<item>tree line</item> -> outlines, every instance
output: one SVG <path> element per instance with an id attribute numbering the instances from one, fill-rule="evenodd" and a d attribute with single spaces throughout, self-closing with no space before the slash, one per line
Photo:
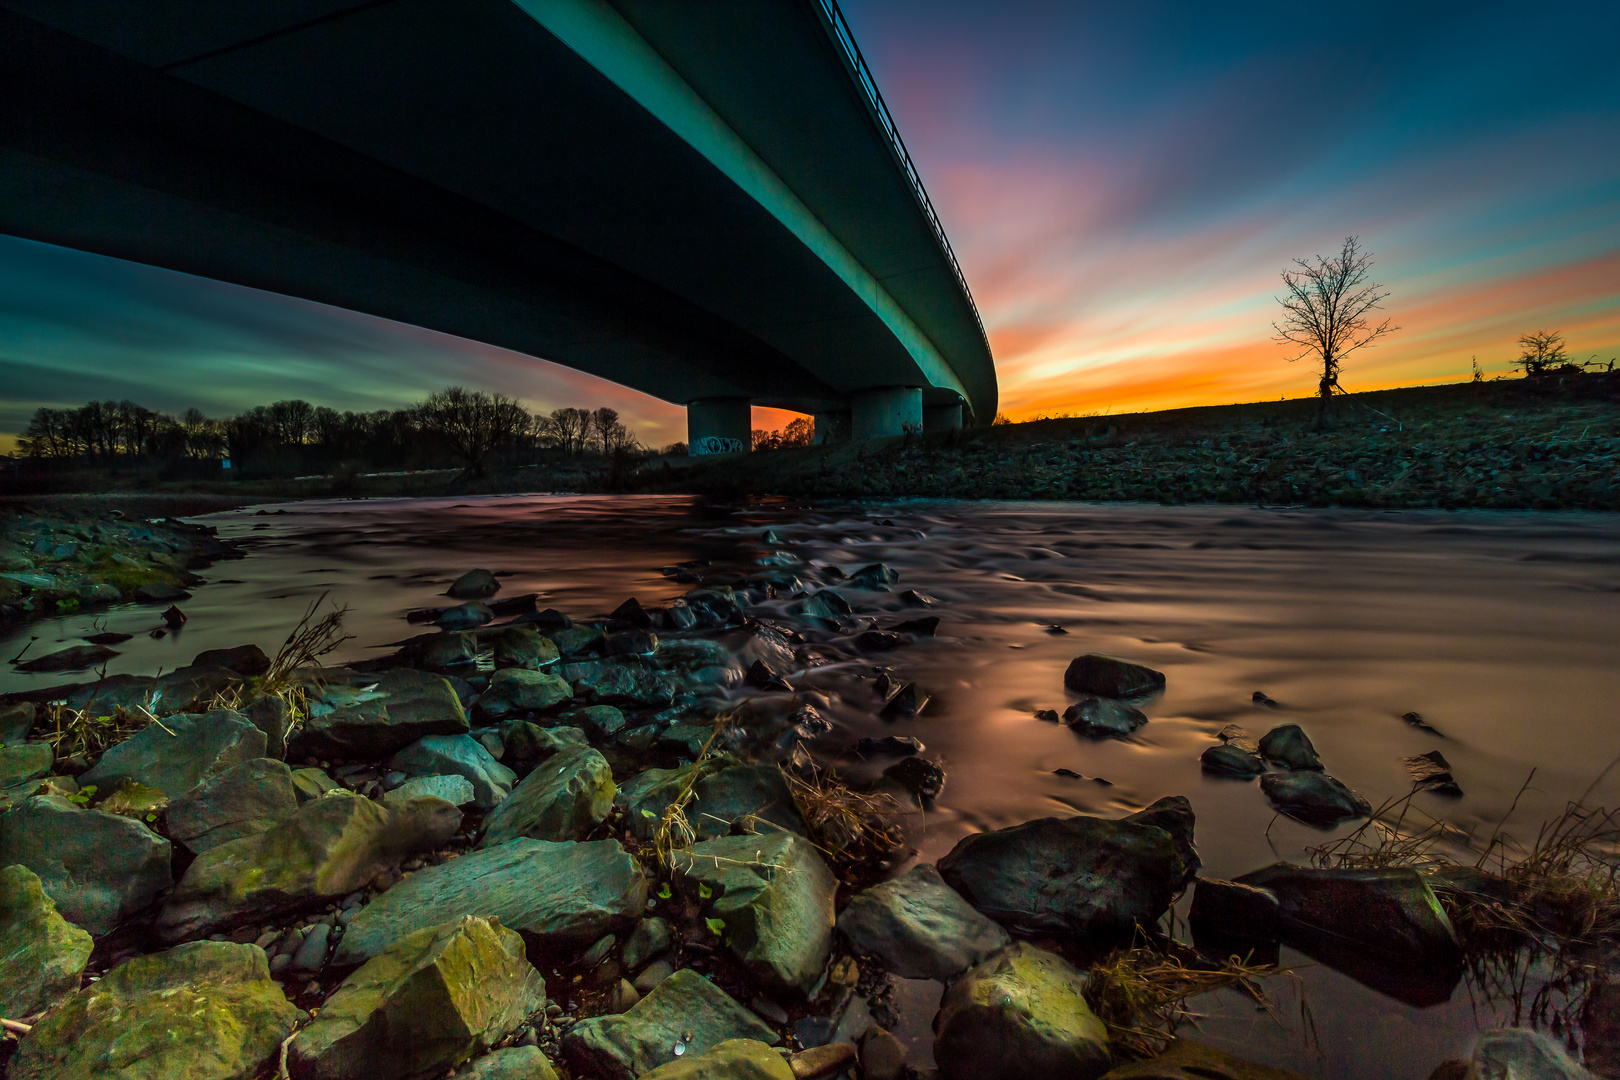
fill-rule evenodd
<path id="1" fill-rule="evenodd" d="M 92 401 L 74 409 L 38 408 L 18 443 L 21 456 L 36 460 L 110 466 L 154 460 L 208 462 L 231 459 L 234 469 L 267 472 L 355 464 L 383 470 L 428 467 L 453 459 L 471 475 L 482 475 L 495 455 L 547 453 L 572 458 L 603 456 L 616 462 L 645 450 L 613 408 L 560 408 L 534 415 L 509 395 L 450 386 L 407 408 L 366 412 L 339 411 L 298 399 L 283 400 L 224 418 L 211 418 L 194 408 L 177 415 L 152 410 L 131 401 Z"/>

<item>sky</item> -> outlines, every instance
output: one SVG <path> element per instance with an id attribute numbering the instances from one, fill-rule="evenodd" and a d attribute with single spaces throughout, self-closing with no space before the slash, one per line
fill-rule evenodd
<path id="1" fill-rule="evenodd" d="M 1351 234 L 1372 254 L 1396 333 L 1350 360 L 1340 380 L 1350 390 L 1462 380 L 1477 362 L 1489 377 L 1512 369 L 1518 335 L 1560 329 L 1577 360 L 1620 356 L 1620 78 L 1612 51 L 1620 36 L 1620 3 L 1604 2 L 1301 5 L 1289 4 L 956 2 L 952 0 L 844 0 L 844 10 L 946 228 L 986 325 L 997 365 L 1002 411 L 1011 416 L 1132 411 L 1306 395 L 1316 383 L 1307 365 L 1270 340 L 1282 270 L 1295 258 L 1332 253 Z M 0 235 L 0 450 L 38 408 L 112 396 L 175 412 L 194 406 L 216 416 L 291 396 L 346 410 L 400 407 L 452 381 L 512 393 L 536 409 L 611 404 L 655 447 L 684 437 L 683 409 L 531 357 L 355 313 Z M 756 409 L 755 426 L 778 427 L 791 415 Z"/>

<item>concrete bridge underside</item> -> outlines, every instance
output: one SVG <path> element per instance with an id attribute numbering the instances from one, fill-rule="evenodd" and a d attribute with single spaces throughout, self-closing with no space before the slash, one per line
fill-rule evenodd
<path id="1" fill-rule="evenodd" d="M 972 299 L 834 5 L 814 0 L 315 0 L 0 0 L 0 231 L 282 293 L 463 336 L 559 362 L 691 407 L 694 443 L 746 439 L 749 403 L 818 414 L 827 429 L 867 438 L 913 424 L 989 423 L 997 408 L 994 366 Z"/>

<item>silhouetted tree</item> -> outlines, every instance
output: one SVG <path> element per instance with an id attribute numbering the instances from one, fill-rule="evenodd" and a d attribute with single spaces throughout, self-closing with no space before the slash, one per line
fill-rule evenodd
<path id="1" fill-rule="evenodd" d="M 1527 378 L 1536 378 L 1568 362 L 1568 356 L 1560 332 L 1543 330 L 1522 336 L 1519 340 L 1522 351 L 1518 363 Z"/>
<path id="2" fill-rule="evenodd" d="M 447 450 L 465 463 L 467 474 L 482 477 L 486 459 L 491 452 L 508 444 L 529 430 L 531 418 L 520 403 L 506 395 L 452 386 L 433 394 L 416 408 L 416 418 L 424 431 L 441 441 Z"/>
<path id="3" fill-rule="evenodd" d="M 1288 295 L 1277 299 L 1284 311 L 1280 321 L 1273 323 L 1276 342 L 1301 347 L 1301 351 L 1287 359 L 1291 362 L 1310 357 L 1320 362 L 1318 427 L 1326 423 L 1330 399 L 1335 390 L 1343 391 L 1338 380 L 1344 358 L 1396 329 L 1387 318 L 1375 325 L 1368 316 L 1391 294 L 1380 285 L 1369 281 L 1372 256 L 1358 248 L 1358 237 L 1347 237 L 1338 255 L 1330 257 L 1317 256 L 1314 263 L 1301 259 L 1293 260 L 1298 269 L 1281 272 Z"/>

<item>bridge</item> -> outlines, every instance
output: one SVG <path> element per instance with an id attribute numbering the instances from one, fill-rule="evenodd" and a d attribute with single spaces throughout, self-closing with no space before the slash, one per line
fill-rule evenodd
<path id="1" fill-rule="evenodd" d="M 0 0 L 0 232 L 317 301 L 539 356 L 687 406 L 694 452 L 746 449 L 751 403 L 815 414 L 819 438 L 874 438 L 913 429 L 990 423 L 998 402 L 992 356 L 968 287 L 897 129 L 833 0 Z"/>

